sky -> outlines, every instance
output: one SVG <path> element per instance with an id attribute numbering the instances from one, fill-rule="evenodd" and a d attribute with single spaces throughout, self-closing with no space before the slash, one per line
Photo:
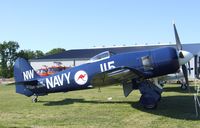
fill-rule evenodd
<path id="1" fill-rule="evenodd" d="M 153 44 L 175 42 L 173 29 L 172 25 L 172 21 L 175 21 L 179 33 L 180 39 L 182 43 L 200 43 L 200 0 L 121 0 L 0 0 L 0 42 L 7 41 L 16 41 L 20 44 L 20 49 L 40 50 L 46 52 L 54 48 L 79 49 L 105 46 L 106 47 L 110 47 L 115 45 L 120 46 L 124 45 L 131 46 L 136 44 L 141 45 L 148 43 L 149 44 Z"/>

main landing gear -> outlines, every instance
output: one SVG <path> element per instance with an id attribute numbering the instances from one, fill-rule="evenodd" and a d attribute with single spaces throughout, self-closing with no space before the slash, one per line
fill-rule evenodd
<path id="1" fill-rule="evenodd" d="M 140 93 L 143 95 L 140 98 L 140 102 L 143 106 L 145 108 L 150 109 L 154 109 L 158 106 L 157 105 L 161 98 L 162 89 L 161 89 L 151 82 L 152 81 L 147 80 L 143 82 L 142 82 L 139 87 Z"/>

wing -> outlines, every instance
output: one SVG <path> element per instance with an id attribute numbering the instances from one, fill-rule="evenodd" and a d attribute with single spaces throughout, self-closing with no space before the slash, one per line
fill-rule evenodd
<path id="1" fill-rule="evenodd" d="M 134 69 L 127 67 L 120 67 L 104 72 L 100 73 L 94 76 L 91 81 L 92 86 L 99 86 L 97 87 L 103 86 L 107 86 L 115 84 L 122 84 L 123 86 L 124 96 L 126 97 L 132 92 L 133 88 L 133 84 L 132 80 L 139 80 L 144 79 L 144 77 L 143 73 L 135 69 Z"/>
<path id="2" fill-rule="evenodd" d="M 117 68 L 103 72 L 96 75 L 92 78 L 91 83 L 94 86 L 106 86 L 119 83 L 123 84 L 126 83 L 130 83 L 128 82 L 133 80 L 131 79 L 138 79 L 145 78 L 142 76 L 144 76 L 141 72 L 135 69 L 134 69 L 127 67 L 119 67 Z"/>

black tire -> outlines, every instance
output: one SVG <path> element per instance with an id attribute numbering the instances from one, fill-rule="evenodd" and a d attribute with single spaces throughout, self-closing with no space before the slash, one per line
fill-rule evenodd
<path id="1" fill-rule="evenodd" d="M 152 104 L 150 105 L 144 105 L 142 106 L 146 109 L 156 109 L 157 108 L 157 104 Z"/>
<path id="2" fill-rule="evenodd" d="M 32 101 L 34 103 L 35 103 L 39 100 L 37 98 L 33 98 Z"/>
<path id="3" fill-rule="evenodd" d="M 154 101 L 152 102 L 153 99 L 150 98 L 150 99 L 145 98 L 145 96 L 143 94 L 140 99 L 140 102 L 142 106 L 146 109 L 156 109 L 157 107 L 157 102 Z"/>
<path id="4" fill-rule="evenodd" d="M 187 84 L 181 84 L 181 88 L 182 90 L 186 90 L 187 88 Z"/>

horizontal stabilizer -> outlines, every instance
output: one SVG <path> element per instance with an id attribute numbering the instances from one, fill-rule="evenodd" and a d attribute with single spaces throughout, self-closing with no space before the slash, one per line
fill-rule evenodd
<path id="1" fill-rule="evenodd" d="M 34 86 L 38 85 L 38 80 L 33 80 L 29 81 L 23 81 L 14 83 L 17 85 L 15 86 L 20 85 L 30 85 Z"/>
<path id="2" fill-rule="evenodd" d="M 16 93 L 22 94 L 26 96 L 32 96 L 34 93 L 27 88 L 23 85 L 16 85 Z"/>

